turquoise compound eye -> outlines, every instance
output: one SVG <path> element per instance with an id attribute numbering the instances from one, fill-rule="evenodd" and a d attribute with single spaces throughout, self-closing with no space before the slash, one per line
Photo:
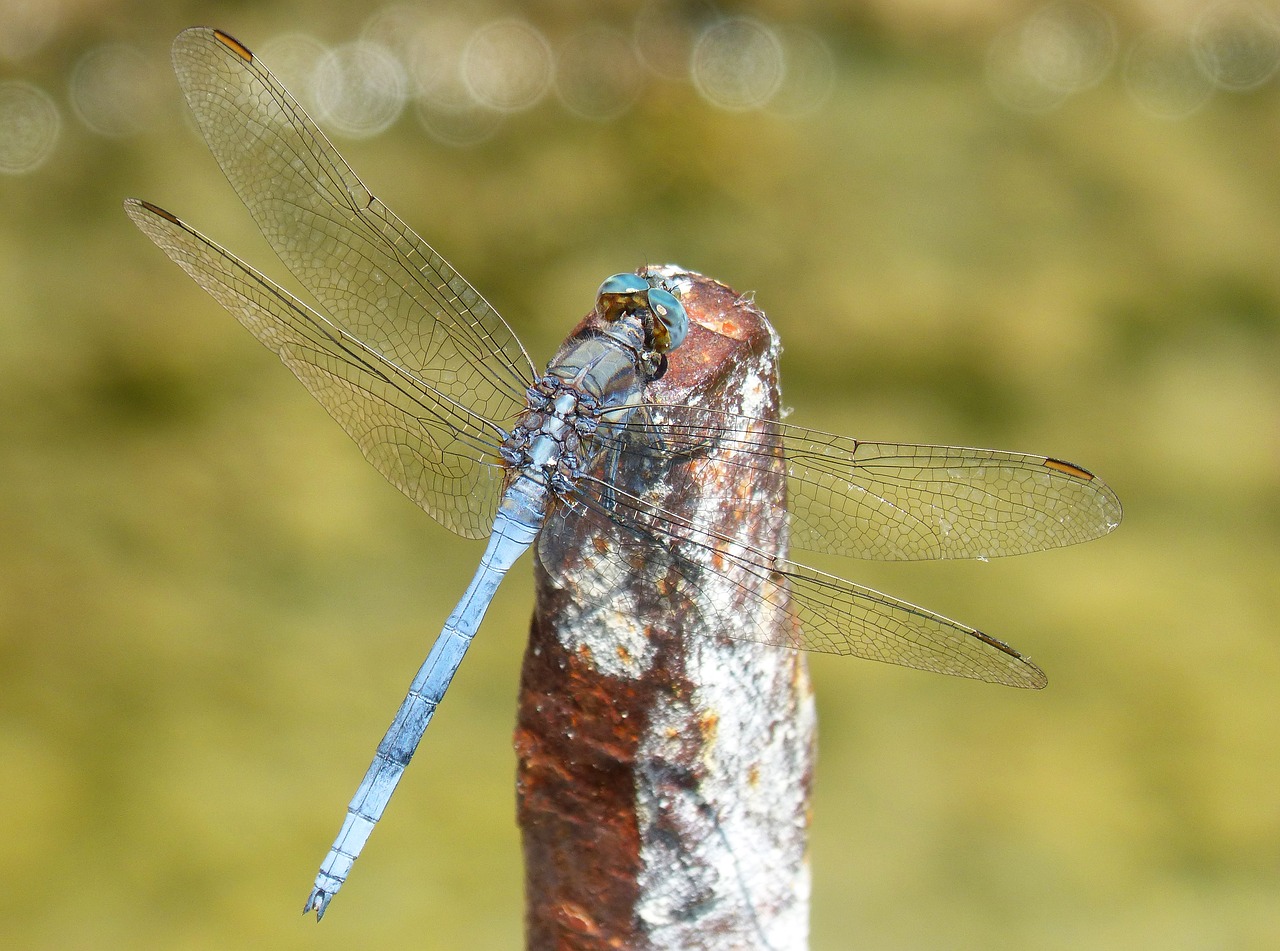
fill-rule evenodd
<path id="1" fill-rule="evenodd" d="M 684 342 L 688 332 L 688 319 L 686 311 L 674 295 L 660 288 L 653 288 L 648 291 L 648 301 L 651 312 L 665 331 L 667 339 L 666 346 L 657 348 L 665 352 L 674 350 Z"/>
<path id="2" fill-rule="evenodd" d="M 632 295 L 649 290 L 649 285 L 646 280 L 632 273 L 620 273 L 607 278 L 601 285 L 597 293 L 597 297 L 608 295 Z"/>
<path id="3" fill-rule="evenodd" d="M 642 278 L 630 273 L 620 273 L 607 278 L 601 285 L 597 293 L 596 311 L 609 322 L 617 321 L 624 311 L 647 307 L 646 296 L 649 290 L 649 284 Z"/>

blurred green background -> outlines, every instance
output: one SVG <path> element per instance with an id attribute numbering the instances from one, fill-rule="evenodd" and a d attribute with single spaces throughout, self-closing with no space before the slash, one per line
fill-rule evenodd
<path id="1" fill-rule="evenodd" d="M 401 54 L 419 39 L 435 55 L 401 76 L 423 95 L 378 135 L 334 135 L 364 180 L 483 291 L 543 362 L 608 273 L 673 260 L 754 293 L 784 340 L 783 389 L 795 422 L 869 438 L 985 445 L 1059 455 L 1103 474 L 1127 506 L 1121 530 L 1089 546 L 987 564 L 841 566 L 847 575 L 1006 637 L 1049 671 L 1049 689 L 1033 694 L 827 657 L 813 658 L 822 736 L 812 826 L 813 948 L 1272 948 L 1280 946 L 1280 372 L 1280 45 L 1273 6 L 932 0 L 731 4 L 424 4 L 388 12 L 341 3 L 0 2 L 0 838 L 0 946 L 19 948 L 519 947 L 522 903 L 510 732 L 532 584 L 524 566 L 505 587 L 360 869 L 321 927 L 298 915 L 313 875 L 392 709 L 478 559 L 479 546 L 452 538 L 379 478 L 288 372 L 127 223 L 119 204 L 129 194 L 165 205 L 273 274 L 280 271 L 187 120 L 166 51 L 181 27 L 216 24 L 260 52 L 289 33 L 334 46 L 372 35 Z M 557 89 L 509 115 L 426 97 L 474 30 L 518 12 L 563 58 Z M 574 87 L 568 49 L 608 49 L 608 71 Z M 488 94 L 534 99 L 537 69 Z M 378 103 L 356 97 L 356 119 Z"/>

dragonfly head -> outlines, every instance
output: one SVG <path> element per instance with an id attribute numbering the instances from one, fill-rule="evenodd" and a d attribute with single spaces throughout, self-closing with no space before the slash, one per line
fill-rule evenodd
<path id="1" fill-rule="evenodd" d="M 675 296 L 664 289 L 652 286 L 646 279 L 630 273 L 620 273 L 607 278 L 601 285 L 597 295 L 596 312 L 609 322 L 617 321 L 626 312 L 645 313 L 644 322 L 647 342 L 655 353 L 664 354 L 680 346 L 688 333 L 688 318 L 685 310 Z"/>

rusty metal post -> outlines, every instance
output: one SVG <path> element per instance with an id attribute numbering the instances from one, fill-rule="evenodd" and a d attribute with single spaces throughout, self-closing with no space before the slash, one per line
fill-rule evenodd
<path id="1" fill-rule="evenodd" d="M 515 743 L 518 757 L 518 809 L 526 866 L 526 937 L 528 949 L 805 949 L 808 937 L 807 811 L 815 746 L 815 716 L 805 660 L 801 654 L 733 639 L 699 610 L 699 592 L 676 595 L 638 576 L 615 587 L 568 582 L 539 561 L 536 568 L 537 604 L 524 663 Z M 647 394 L 654 402 L 697 405 L 774 420 L 778 418 L 777 338 L 763 313 L 730 289 L 700 275 L 688 275 L 693 287 L 681 297 L 692 323 L 688 341 L 672 355 L 669 371 Z M 785 519 L 749 524 L 714 501 L 749 493 L 785 505 L 785 474 L 780 463 L 747 486 L 731 460 L 739 446 L 713 446 L 697 477 L 659 489 L 684 512 L 692 504 L 715 520 L 716 531 L 785 555 Z M 744 629 L 791 623 L 785 613 L 733 605 L 732 626 Z M 579 538 L 562 544 L 606 546 L 606 540 Z M 723 602 L 705 614 L 726 617 Z M 573 559 L 568 550 L 548 555 Z"/>

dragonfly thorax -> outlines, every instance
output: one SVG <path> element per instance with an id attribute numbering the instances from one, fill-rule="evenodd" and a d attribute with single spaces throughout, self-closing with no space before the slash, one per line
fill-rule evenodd
<path id="1" fill-rule="evenodd" d="M 500 448 L 500 454 L 510 471 L 528 476 L 545 485 L 555 494 L 564 495 L 571 491 L 581 473 L 589 442 L 597 430 L 602 407 L 597 399 L 562 379 L 548 373 L 527 391 L 527 408 Z"/>
<path id="2" fill-rule="evenodd" d="M 547 487 L 554 495 L 565 497 L 572 492 L 593 455 L 594 436 L 601 425 L 622 425 L 641 400 L 645 385 L 657 377 L 666 365 L 665 354 L 652 350 L 649 326 L 654 318 L 649 308 L 621 308 L 604 321 L 585 327 L 568 339 L 550 363 L 544 376 L 526 391 L 526 407 L 499 451 L 512 479 L 521 474 Z"/>

